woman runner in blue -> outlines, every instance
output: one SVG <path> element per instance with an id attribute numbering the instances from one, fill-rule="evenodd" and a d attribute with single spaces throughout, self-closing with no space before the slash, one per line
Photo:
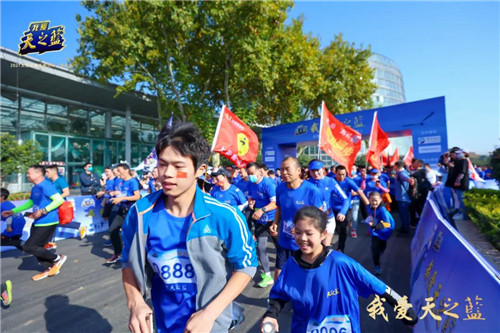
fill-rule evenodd
<path id="1" fill-rule="evenodd" d="M 288 260 L 270 293 L 269 300 L 269 306 L 262 323 L 271 323 L 276 331 L 280 330 L 277 319 L 286 302 L 291 301 L 293 307 L 292 332 L 309 332 L 313 333 L 326 332 L 360 332 L 358 296 L 368 297 L 372 294 L 380 295 L 385 298 L 386 302 L 395 306 L 401 297 L 350 257 L 324 246 L 322 242 L 326 236 L 327 216 L 319 209 L 313 206 L 306 206 L 298 210 L 294 218 L 294 237 L 299 249 Z M 411 307 L 407 309 L 406 316 L 412 320 L 403 320 L 409 325 L 414 325 L 417 321 L 417 316 Z"/>

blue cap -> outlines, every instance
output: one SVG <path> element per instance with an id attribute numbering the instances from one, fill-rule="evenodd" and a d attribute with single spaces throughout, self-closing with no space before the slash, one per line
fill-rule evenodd
<path id="1" fill-rule="evenodd" d="M 370 174 L 379 173 L 379 170 L 375 168 L 373 168 L 372 170 L 371 168 Z"/>
<path id="2" fill-rule="evenodd" d="M 308 166 L 309 168 L 309 170 L 318 170 L 323 168 L 324 164 L 323 162 L 319 161 L 311 161 Z"/>

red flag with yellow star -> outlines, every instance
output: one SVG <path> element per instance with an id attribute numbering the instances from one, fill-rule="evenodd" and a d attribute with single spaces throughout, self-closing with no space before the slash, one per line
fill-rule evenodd
<path id="1" fill-rule="evenodd" d="M 259 147 L 259 143 L 257 135 L 239 118 L 234 114 L 224 105 L 221 111 L 219 120 L 213 142 L 211 151 L 220 153 L 220 154 L 233 162 L 238 167 L 245 167 L 248 163 L 256 161 Z"/>

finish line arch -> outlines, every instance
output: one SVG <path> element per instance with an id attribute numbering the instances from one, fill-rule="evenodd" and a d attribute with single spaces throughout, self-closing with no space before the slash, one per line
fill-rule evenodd
<path id="1" fill-rule="evenodd" d="M 445 97 L 440 97 L 367 110 L 345 114 L 335 115 L 336 118 L 360 132 L 364 140 L 368 139 L 370 134 L 374 112 L 378 111 L 378 120 L 382 129 L 391 137 L 412 136 L 412 143 L 415 157 L 421 159 L 425 162 L 433 165 L 437 164 L 440 155 L 448 149 L 445 103 Z M 266 128 L 262 132 L 262 148 L 263 162 L 273 169 L 279 168 L 282 160 L 287 156 L 296 156 L 297 144 L 318 145 L 320 118 Z M 404 156 L 405 152 L 399 152 Z"/>

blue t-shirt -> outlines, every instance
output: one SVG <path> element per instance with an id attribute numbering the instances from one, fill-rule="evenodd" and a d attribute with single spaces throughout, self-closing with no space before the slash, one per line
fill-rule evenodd
<path id="1" fill-rule="evenodd" d="M 294 226 L 293 219 L 296 213 L 301 207 L 312 205 L 322 209 L 323 205 L 322 195 L 317 187 L 307 181 L 303 181 L 299 187 L 295 189 L 288 188 L 286 183 L 284 182 L 279 185 L 276 191 L 276 203 L 280 210 L 281 214 L 280 229 L 278 243 L 282 248 L 295 251 L 299 249 L 293 237 L 292 230 Z"/>
<path id="2" fill-rule="evenodd" d="M 230 205 L 236 207 L 243 204 L 247 201 L 246 197 L 240 189 L 233 185 L 231 185 L 228 189 L 224 191 L 221 187 L 215 185 L 211 192 L 211 196 L 219 201 Z"/>
<path id="3" fill-rule="evenodd" d="M 334 215 L 331 209 L 331 205 L 330 198 L 333 192 L 337 193 L 342 191 L 335 179 L 328 177 L 324 177 L 318 180 L 313 178 L 308 178 L 310 179 L 306 180 L 318 188 L 322 196 L 323 203 L 323 211 L 328 212 L 328 218 L 333 218 Z M 338 194 L 341 195 L 341 193 Z"/>
<path id="4" fill-rule="evenodd" d="M 124 181 L 122 181 L 124 180 L 118 177 L 115 177 L 114 180 L 114 191 L 121 191 L 121 188 Z"/>
<path id="5" fill-rule="evenodd" d="M 276 185 L 274 181 L 270 178 L 264 177 L 260 183 L 250 183 L 248 196 L 255 200 L 255 209 L 264 207 L 268 205 L 271 201 L 276 200 Z M 266 212 L 267 217 L 261 218 L 262 221 L 273 221 L 275 217 L 275 210 Z"/>
<path id="6" fill-rule="evenodd" d="M 62 194 L 64 189 L 69 187 L 67 182 L 64 177 L 59 176 L 55 181 L 52 181 L 50 180 L 60 195 L 61 194 Z"/>
<path id="7" fill-rule="evenodd" d="M 33 202 L 33 212 L 37 211 L 49 205 L 53 201 L 49 198 L 59 192 L 57 190 L 51 182 L 45 179 L 41 182 L 32 188 L 30 198 Z M 46 226 L 55 224 L 59 224 L 58 209 L 55 209 L 35 220 L 34 223 L 35 226 Z"/>
<path id="8" fill-rule="evenodd" d="M 269 298 L 292 302 L 293 312 L 291 332 L 338 332 L 351 331 L 356 333 L 360 332 L 360 321 L 358 295 L 367 298 L 372 294 L 382 295 L 386 289 L 386 285 L 367 271 L 363 266 L 347 256 L 336 251 L 331 251 L 325 260 L 319 267 L 308 269 L 301 268 L 293 257 L 289 258 L 270 293 Z"/>
<path id="9" fill-rule="evenodd" d="M 394 230 L 395 224 L 394 220 L 390 212 L 381 204 L 380 206 L 373 210 L 369 205 L 368 208 L 368 212 L 369 216 L 375 225 L 382 222 L 389 223 L 391 226 L 377 230 L 373 228 L 369 227 L 370 235 L 375 236 L 383 240 L 387 241 L 391 235 L 393 230 Z"/>
<path id="10" fill-rule="evenodd" d="M 12 225 L 11 223 L 12 232 L 7 232 L 6 230 L 1 234 L 8 237 L 18 236 L 22 235 L 24 226 L 26 222 L 26 221 L 22 213 L 20 213 L 12 215 Z M 1 217 L 1 212 L 7 211 L 11 210 L 15 208 L 15 206 L 12 202 L 8 201 L 6 201 L 0 204 L 0 213 L 1 221 L 5 221 L 8 219 L 6 218 Z"/>
<path id="11" fill-rule="evenodd" d="M 107 179 L 105 185 L 105 190 L 106 192 L 110 192 L 115 190 L 115 185 L 117 177 L 116 177 L 112 179 Z M 103 196 L 106 198 L 110 198 L 111 197 L 109 193 L 107 193 Z"/>
<path id="12" fill-rule="evenodd" d="M 157 191 L 155 190 L 154 181 L 155 181 L 154 178 L 152 178 L 148 181 L 148 185 L 150 193 Z"/>
<path id="13" fill-rule="evenodd" d="M 364 191 L 366 196 L 368 197 L 370 192 L 378 192 L 381 194 L 386 193 L 384 192 L 376 186 L 376 182 L 370 178 L 366 180 L 366 187 Z M 380 185 L 387 189 L 387 183 L 383 180 L 379 179 L 380 183 Z"/>
<path id="14" fill-rule="evenodd" d="M 242 191 L 246 198 L 250 197 L 249 196 L 250 185 L 251 183 L 250 181 L 246 181 L 242 179 L 236 184 L 233 184 Z"/>
<path id="15" fill-rule="evenodd" d="M 134 192 L 139 190 L 139 185 L 138 181 L 134 178 L 124 181 L 121 185 L 120 193 L 119 197 L 123 197 L 132 196 L 134 195 Z M 129 207 L 133 205 L 134 202 L 130 202 L 126 200 L 119 203 L 120 206 L 129 208 Z"/>
<path id="16" fill-rule="evenodd" d="M 158 332 L 184 332 L 186 324 L 190 317 L 196 310 L 196 299 L 197 291 L 196 276 L 188 254 L 186 242 L 188 230 L 192 220 L 192 215 L 185 217 L 176 217 L 169 214 L 165 208 L 164 201 L 160 199 L 153 209 L 153 216 L 149 222 L 149 233 L 146 246 L 148 255 L 148 260 L 155 273 L 152 279 L 152 299 Z"/>
<path id="17" fill-rule="evenodd" d="M 398 171 L 396 174 L 395 181 L 394 180 L 395 186 L 395 195 L 396 201 L 411 202 L 411 200 L 408 193 L 410 185 L 409 186 L 408 180 L 410 179 L 410 175 L 409 172 L 403 169 L 402 171 Z"/>
<path id="18" fill-rule="evenodd" d="M 347 211 L 351 206 L 351 197 L 352 199 L 351 190 L 356 192 L 360 189 L 353 180 L 347 177 L 344 180 L 338 183 L 345 195 L 345 198 L 337 193 L 332 193 L 332 197 L 331 204 L 333 210 L 344 215 L 348 212 Z M 346 205 L 349 207 L 345 210 Z M 347 205 L 346 203 L 347 199 Z"/>

